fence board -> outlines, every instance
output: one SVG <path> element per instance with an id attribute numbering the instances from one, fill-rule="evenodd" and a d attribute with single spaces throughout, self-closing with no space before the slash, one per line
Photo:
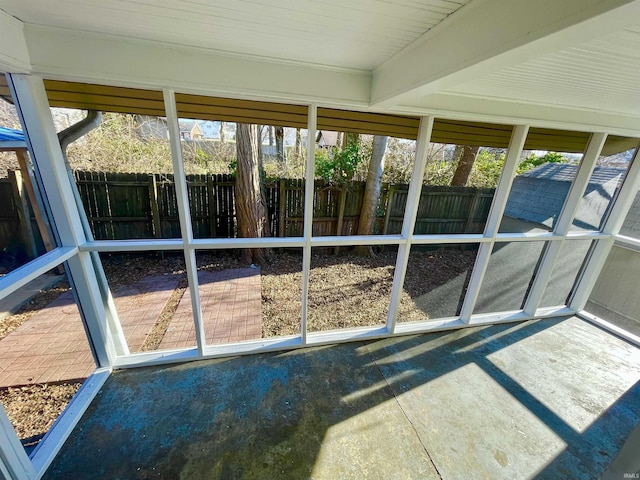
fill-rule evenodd
<path id="1" fill-rule="evenodd" d="M 165 174 L 137 174 L 76 171 L 74 177 L 95 238 L 100 240 L 146 238 L 177 238 L 181 237 L 173 176 Z M 494 189 L 423 186 L 419 203 L 415 234 L 475 233 L 482 232 L 492 201 Z M 236 236 L 237 226 L 235 215 L 235 181 L 233 175 L 187 175 L 187 190 L 195 238 L 232 238 Z M 365 187 L 365 182 L 350 182 L 342 186 L 330 185 L 321 180 L 315 180 L 313 235 L 355 235 L 357 231 Z M 266 182 L 264 193 L 268 211 L 270 232 L 272 236 L 303 236 L 304 194 L 304 179 L 271 179 Z M 383 184 L 374 233 L 400 234 L 407 200 L 408 185 L 391 185 Z M 0 246 L 5 246 L 20 228 L 10 182 L 0 179 L 0 202 L 7 206 L 0 214 Z"/>

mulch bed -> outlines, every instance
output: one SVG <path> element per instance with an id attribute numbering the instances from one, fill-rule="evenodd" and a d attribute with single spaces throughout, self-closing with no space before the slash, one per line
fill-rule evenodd
<path id="1" fill-rule="evenodd" d="M 350 253 L 313 255 L 311 262 L 308 317 L 309 331 L 321 331 L 362 326 L 383 325 L 387 317 L 397 253 L 393 250 L 382 250 L 371 256 L 357 256 Z M 261 268 L 263 337 L 299 334 L 301 301 L 302 255 L 297 253 L 280 253 L 274 252 Z M 34 445 L 51 426 L 80 386 L 82 382 L 65 382 L 57 384 L 41 384 L 0 390 L 0 400 L 24 445 Z M 103 254 L 101 258 L 110 287 L 114 292 L 149 275 L 179 275 L 178 285 L 142 347 L 144 351 L 157 349 L 181 298 L 187 287 L 184 260 L 181 254 L 156 255 L 117 255 Z M 443 250 L 412 252 L 399 307 L 399 315 L 403 321 L 423 320 L 429 317 L 413 300 L 454 277 L 470 270 L 475 259 L 475 251 L 449 249 Z M 0 322 L 0 340 L 69 288 L 69 284 L 61 283 L 37 295 L 17 313 Z M 217 270 L 242 267 L 236 256 L 211 253 L 199 253 L 197 259 L 198 269 Z"/>

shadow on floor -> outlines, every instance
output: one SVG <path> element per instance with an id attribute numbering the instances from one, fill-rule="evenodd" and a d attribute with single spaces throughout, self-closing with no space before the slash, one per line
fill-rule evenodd
<path id="1" fill-rule="evenodd" d="M 594 478 L 602 474 L 640 418 L 640 350 L 574 317 L 568 319 L 537 321 L 305 349 L 114 372 L 98 395 L 43 478 L 220 478 L 227 479 L 276 478 L 489 478 Z"/>

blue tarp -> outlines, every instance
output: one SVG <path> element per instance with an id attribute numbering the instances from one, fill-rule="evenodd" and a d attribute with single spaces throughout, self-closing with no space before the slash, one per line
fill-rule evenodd
<path id="1" fill-rule="evenodd" d="M 9 142 L 23 141 L 25 140 L 24 135 L 22 131 L 1 127 L 0 128 L 0 142 L 11 141 Z"/>

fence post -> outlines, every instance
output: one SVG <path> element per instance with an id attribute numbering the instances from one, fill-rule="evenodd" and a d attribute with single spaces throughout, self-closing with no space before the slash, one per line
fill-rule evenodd
<path id="1" fill-rule="evenodd" d="M 336 229 L 336 236 L 341 236 L 342 232 L 344 216 L 345 207 L 346 203 L 346 195 L 347 187 L 343 185 L 340 191 L 339 203 L 338 212 L 338 217 Z M 338 245 L 334 249 L 334 254 L 338 254 L 339 250 Z"/>
<path id="2" fill-rule="evenodd" d="M 285 237 L 286 231 L 286 179 L 281 178 L 279 182 L 279 202 L 278 209 L 278 234 L 280 238 Z"/>
<path id="3" fill-rule="evenodd" d="M 388 234 L 388 229 L 390 218 L 392 204 L 395 194 L 395 189 L 396 191 L 395 185 L 391 185 L 388 190 L 384 221 L 383 230 L 383 234 Z"/>
<path id="4" fill-rule="evenodd" d="M 209 221 L 210 233 L 211 237 L 216 237 L 216 222 L 217 204 L 215 196 L 215 191 L 213 179 L 213 175 L 208 173 L 207 178 L 207 183 L 208 205 Z"/>
<path id="5" fill-rule="evenodd" d="M 51 251 L 54 247 L 53 240 L 53 235 L 50 224 L 44 214 L 44 207 L 40 198 L 39 193 L 37 196 L 34 186 L 35 180 L 32 178 L 33 174 L 28 166 L 25 152 L 18 149 L 15 153 L 17 158 L 21 173 L 29 200 L 30 200 L 38 228 L 45 247 L 45 251 Z"/>
<path id="6" fill-rule="evenodd" d="M 150 174 L 148 180 L 149 192 L 149 196 L 151 204 L 151 211 L 154 234 L 155 238 L 162 238 L 162 234 L 161 225 L 158 202 L 158 198 L 157 183 L 155 174 Z"/>
<path id="7" fill-rule="evenodd" d="M 476 211 L 478 207 L 480 196 L 480 189 L 476 188 L 473 199 L 471 204 L 469 213 L 467 221 L 465 226 L 464 233 L 469 233 L 473 224 L 476 215 Z"/>
<path id="8" fill-rule="evenodd" d="M 12 187 L 14 202 L 18 216 L 21 234 L 26 250 L 27 255 L 31 258 L 38 257 L 37 249 L 31 222 L 28 202 L 26 197 L 21 172 L 9 169 L 8 174 Z"/>

